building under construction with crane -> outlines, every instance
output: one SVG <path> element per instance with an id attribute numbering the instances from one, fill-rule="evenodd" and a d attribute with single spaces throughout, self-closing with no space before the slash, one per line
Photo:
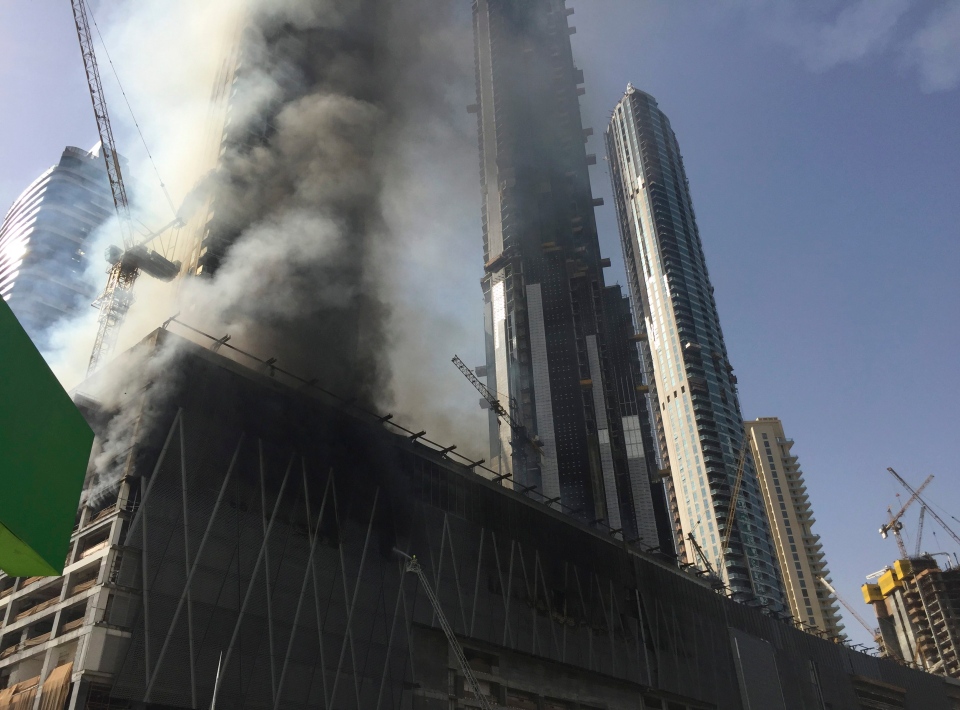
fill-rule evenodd
<path id="1" fill-rule="evenodd" d="M 878 577 L 875 583 L 863 584 L 864 601 L 874 608 L 879 628 L 878 643 L 884 655 L 930 672 L 960 679 L 960 647 L 960 569 L 949 562 L 942 569 L 934 557 L 928 554 L 898 560 Z"/>
<path id="2" fill-rule="evenodd" d="M 945 680 L 804 632 L 758 608 L 731 601 L 698 575 L 491 480 L 494 472 L 456 458 L 454 450 L 394 425 L 388 413 L 372 412 L 253 358 L 171 322 L 82 386 L 78 401 L 99 432 L 94 456 L 106 450 L 108 413 L 97 402 L 99 382 L 113 366 L 156 372 L 145 388 L 129 391 L 124 405 L 139 413 L 138 435 L 120 459 L 124 476 L 117 489 L 80 510 L 63 577 L 16 579 L 0 576 L 0 708 L 197 708 L 216 707 L 361 709 L 548 708 L 552 710 L 892 708 L 954 710 L 960 702 L 960 688 Z"/>
<path id="3" fill-rule="evenodd" d="M 894 536 L 901 556 L 890 566 L 868 577 L 871 581 L 862 586 L 864 601 L 874 608 L 878 625 L 876 639 L 882 655 L 927 671 L 954 678 L 960 678 L 960 650 L 957 645 L 960 640 L 960 566 L 946 553 L 922 553 L 924 521 L 928 516 L 946 532 L 956 544 L 960 544 L 960 537 L 921 495 L 934 479 L 931 474 L 915 489 L 897 472 L 889 467 L 890 473 L 911 495 L 897 512 L 888 509 L 888 519 L 879 530 L 884 538 Z M 909 554 L 902 536 L 904 514 L 916 503 L 921 506 L 917 523 L 915 549 Z M 948 559 L 943 568 L 935 558 L 941 554 Z"/>

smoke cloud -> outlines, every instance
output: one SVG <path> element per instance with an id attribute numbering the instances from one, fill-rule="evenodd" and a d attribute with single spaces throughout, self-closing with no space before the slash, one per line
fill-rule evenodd
<path id="1" fill-rule="evenodd" d="M 151 245 L 166 256 L 190 264 L 203 233 L 212 235 L 214 274 L 162 284 L 142 275 L 117 351 L 130 346 L 178 311 L 182 320 L 216 336 L 231 334 L 230 343 L 369 406 L 390 410 L 467 455 L 480 456 L 485 448 L 486 422 L 474 392 L 449 362 L 454 353 L 480 361 L 482 354 L 481 240 L 477 206 L 479 193 L 474 119 L 464 109 L 475 100 L 470 5 L 449 0 L 222 0 L 204 2 L 146 0 L 100 22 L 109 28 L 105 36 L 175 204 L 188 203 L 198 214 L 188 226 L 159 238 Z M 119 475 L 119 454 L 131 446 L 136 421 L 122 408 L 110 423 L 97 464 L 100 490 Z M 77 339 L 89 337 L 89 322 L 63 328 L 55 368 L 76 378 L 86 360 Z M 144 223 L 159 224 L 172 219 L 166 201 L 157 190 L 144 189 L 135 210 Z M 135 391 L 156 380 L 155 368 L 131 367 L 110 374 L 112 391 Z M 230 92 L 225 141 L 219 141 L 216 87 L 236 61 L 236 77 L 218 90 Z M 131 175 L 149 176 L 153 169 L 131 153 Z M 164 355 L 162 368 L 169 371 L 176 359 Z"/>

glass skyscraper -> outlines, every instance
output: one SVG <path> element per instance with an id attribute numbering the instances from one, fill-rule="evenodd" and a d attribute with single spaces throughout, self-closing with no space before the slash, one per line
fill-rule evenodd
<path id="1" fill-rule="evenodd" d="M 606 286 L 602 269 L 610 263 L 600 255 L 594 207 L 602 202 L 592 196 L 588 167 L 597 160 L 584 148 L 591 131 L 582 126 L 578 99 L 584 78 L 573 62 L 568 15 L 563 0 L 476 0 L 473 5 L 476 47 L 477 105 L 482 180 L 487 383 L 542 446 L 542 456 L 490 413 L 491 457 L 517 488 L 534 490 L 585 522 L 606 525 L 624 536 L 672 548 L 663 485 L 655 481 L 659 467 L 650 423 L 646 383 L 636 353 L 630 313 L 618 286 Z M 659 536 L 655 508 L 662 510 Z"/>
<path id="2" fill-rule="evenodd" d="M 699 546 L 710 565 L 733 590 L 753 597 L 777 610 L 785 609 L 782 580 L 755 468 L 745 438 L 733 368 L 728 359 L 678 143 L 667 118 L 653 97 L 630 86 L 616 107 L 605 135 L 625 261 L 637 327 L 641 334 L 641 357 L 655 384 L 654 404 L 658 437 L 675 536 L 681 557 L 693 564 L 704 565 L 695 547 Z M 727 518 L 741 454 L 744 458 L 742 485 L 731 521 Z M 721 550 L 727 527 L 733 526 L 728 547 Z"/>
<path id="3" fill-rule="evenodd" d="M 9 305 L 35 343 L 42 348 L 46 345 L 47 330 L 62 318 L 89 304 L 95 297 L 94 289 L 81 278 L 88 262 L 87 250 L 90 236 L 113 212 L 114 207 L 104 164 L 97 147 L 90 152 L 74 147 L 66 147 L 58 164 L 41 174 L 16 200 L 0 226 L 0 295 Z"/>

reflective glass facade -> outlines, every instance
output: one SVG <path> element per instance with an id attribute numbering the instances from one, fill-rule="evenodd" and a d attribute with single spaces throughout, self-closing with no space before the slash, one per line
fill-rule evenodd
<path id="1" fill-rule="evenodd" d="M 103 161 L 96 150 L 90 152 L 67 146 L 58 164 L 45 172 L 30 185 L 13 204 L 0 227 L 0 294 L 17 316 L 24 328 L 38 346 L 45 346 L 46 331 L 60 319 L 89 304 L 96 294 L 82 278 L 87 262 L 87 242 L 91 234 L 113 211 L 112 198 Z"/>
<path id="2" fill-rule="evenodd" d="M 779 567 L 752 457 L 747 450 L 741 489 L 732 521 L 726 520 L 745 434 L 733 371 L 727 355 L 677 139 L 653 97 L 630 86 L 616 107 L 605 136 L 627 271 L 645 364 L 655 383 L 655 402 L 658 436 L 677 544 L 685 560 L 702 566 L 691 542 L 692 535 L 712 566 L 735 592 L 744 593 L 781 610 L 785 601 Z M 734 525 L 728 548 L 721 551 L 727 524 Z"/>
<path id="3" fill-rule="evenodd" d="M 596 161 L 584 148 L 591 131 L 582 127 L 578 100 L 584 76 L 573 63 L 567 10 L 562 0 L 478 0 L 474 4 L 477 82 L 477 112 L 480 141 L 485 272 L 482 283 L 486 306 L 486 382 L 543 445 L 543 457 L 514 438 L 509 428 L 490 417 L 491 455 L 502 474 L 510 474 L 516 487 L 530 488 L 586 522 L 597 522 L 651 545 L 672 547 L 662 484 L 652 482 L 659 468 L 648 415 L 647 386 L 633 348 L 631 315 L 618 286 L 605 285 L 602 268 L 610 262 L 601 258 L 595 220 L 588 166 Z M 655 509 L 661 510 L 663 536 L 658 535 Z"/>

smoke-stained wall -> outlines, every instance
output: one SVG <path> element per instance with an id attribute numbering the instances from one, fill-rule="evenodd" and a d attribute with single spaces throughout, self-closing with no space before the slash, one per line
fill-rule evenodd
<path id="1" fill-rule="evenodd" d="M 155 434 L 139 443 L 140 508 L 130 516 L 111 576 L 122 589 L 140 590 L 141 608 L 106 609 L 104 620 L 131 632 L 129 647 L 118 636 L 112 649 L 113 697 L 179 707 L 208 707 L 220 665 L 222 706 L 347 709 L 468 707 L 472 700 L 427 598 L 393 549 L 417 555 L 490 700 L 508 707 L 546 706 L 562 710 L 626 707 L 705 709 L 855 707 L 867 697 L 900 696 L 904 707 L 945 710 L 949 707 L 942 679 L 861 654 L 806 633 L 713 592 L 704 581 L 481 478 L 423 446 L 386 433 L 373 417 L 360 419 L 196 348 L 180 365 L 185 377 L 169 396 Z"/>

